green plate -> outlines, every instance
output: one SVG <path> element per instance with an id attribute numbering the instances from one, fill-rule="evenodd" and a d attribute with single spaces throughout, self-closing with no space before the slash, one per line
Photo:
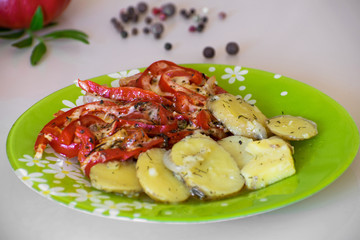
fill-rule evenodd
<path id="1" fill-rule="evenodd" d="M 65 110 L 83 103 L 83 92 L 74 84 L 51 94 L 35 104 L 22 115 L 14 124 L 8 136 L 7 143 L 7 154 L 10 162 L 17 176 L 27 185 L 42 195 L 66 206 L 92 214 L 111 218 L 133 220 L 138 221 L 191 223 L 229 220 L 261 213 L 280 208 L 296 202 L 310 196 L 319 191 L 334 181 L 349 167 L 357 153 L 359 145 L 359 132 L 353 120 L 344 108 L 331 98 L 310 86 L 300 82 L 281 75 L 244 67 L 212 64 L 188 64 L 184 66 L 195 68 L 210 76 L 215 74 L 218 84 L 234 95 L 239 95 L 249 102 L 258 106 L 267 117 L 285 114 L 302 116 L 315 121 L 318 125 L 319 134 L 313 139 L 293 143 L 295 150 L 296 175 L 257 191 L 247 191 L 233 197 L 221 200 L 205 202 L 193 200 L 178 204 L 164 204 L 154 202 L 145 196 L 126 196 L 101 192 L 91 187 L 88 179 L 84 178 L 75 159 L 65 159 L 48 148 L 42 160 L 35 160 L 33 146 L 38 133 L 46 123 L 52 119 L 52 115 L 60 109 Z M 90 79 L 96 82 L 116 86 L 117 79 L 137 73 L 144 68 L 118 72 Z"/>

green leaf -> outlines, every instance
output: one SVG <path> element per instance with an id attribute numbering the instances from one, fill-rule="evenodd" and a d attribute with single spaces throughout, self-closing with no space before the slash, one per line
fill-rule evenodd
<path id="1" fill-rule="evenodd" d="M 44 19 L 42 11 L 41 6 L 38 6 L 38 7 L 35 12 L 32 18 L 30 25 L 30 30 L 35 31 L 39 30 L 43 28 L 43 19 Z"/>
<path id="2" fill-rule="evenodd" d="M 39 42 L 35 47 L 32 52 L 30 59 L 30 61 L 33 66 L 37 64 L 46 52 L 47 49 L 45 44 L 43 43 L 45 42 Z"/>
<path id="3" fill-rule="evenodd" d="M 19 48 L 23 48 L 31 46 L 33 41 L 33 37 L 29 37 L 27 38 L 26 38 L 17 42 L 13 43 L 12 46 L 15 47 Z"/>
<path id="4" fill-rule="evenodd" d="M 49 39 L 50 39 L 69 38 L 77 40 L 87 44 L 89 44 L 89 41 L 87 40 L 88 36 L 86 33 L 76 30 L 58 30 L 60 31 L 55 31 L 45 35 L 42 37 Z"/>
<path id="5" fill-rule="evenodd" d="M 21 30 L 17 31 L 14 31 L 2 33 L 0 33 L 0 38 L 7 39 L 17 39 L 21 37 L 25 32 L 25 30 Z"/>

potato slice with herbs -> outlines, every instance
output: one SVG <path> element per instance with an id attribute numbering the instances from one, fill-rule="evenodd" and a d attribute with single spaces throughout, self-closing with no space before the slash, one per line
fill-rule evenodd
<path id="1" fill-rule="evenodd" d="M 209 137 L 188 136 L 177 143 L 173 146 L 167 160 L 172 162 L 172 166 L 175 172 L 179 174 L 183 178 L 185 182 L 191 189 L 192 194 L 202 198 L 213 199 L 220 198 L 239 192 L 242 188 L 244 184 L 244 178 L 242 177 L 235 161 L 229 153 L 215 141 Z"/>
<path id="2" fill-rule="evenodd" d="M 249 154 L 245 149 L 248 144 L 249 143 L 253 141 L 251 138 L 249 138 L 241 136 L 231 136 L 224 138 L 217 142 L 224 148 L 224 149 L 230 153 L 236 162 L 240 170 L 241 169 L 253 158 L 253 155 Z"/>
<path id="3" fill-rule="evenodd" d="M 278 137 L 272 137 L 270 138 L 252 142 L 247 145 L 246 150 L 255 157 L 247 163 L 241 170 L 241 174 L 245 177 L 246 186 L 250 189 L 259 189 L 281 180 L 292 175 L 296 172 L 292 155 L 292 151 L 291 147 L 287 142 L 282 139 Z"/>
<path id="4" fill-rule="evenodd" d="M 313 137 L 318 134 L 317 127 L 316 123 L 312 121 L 299 116 L 281 115 L 267 120 L 266 123 L 269 130 L 276 135 L 286 140 L 304 140 Z"/>
<path id="5" fill-rule="evenodd" d="M 89 176 L 93 187 L 108 192 L 114 192 L 128 194 L 136 192 L 141 192 L 142 188 L 136 175 L 135 162 L 131 161 L 122 161 L 124 162 L 116 161 L 113 161 L 105 163 L 99 163 L 95 165 L 91 168 Z"/>
<path id="6" fill-rule="evenodd" d="M 163 162 L 164 155 L 166 151 L 165 149 L 154 148 L 140 154 L 136 166 L 136 173 L 141 185 L 148 196 L 155 200 L 172 203 L 184 201 L 190 196 L 190 191 L 182 180 L 175 177 L 172 171 L 166 168 Z"/>
<path id="7" fill-rule="evenodd" d="M 262 139 L 267 138 L 267 132 L 265 124 L 266 116 L 255 106 L 250 104 L 241 98 L 228 93 L 223 93 L 210 97 L 207 103 L 207 107 L 212 113 L 216 119 L 223 123 L 228 130 L 235 135 L 239 135 L 256 139 Z"/>

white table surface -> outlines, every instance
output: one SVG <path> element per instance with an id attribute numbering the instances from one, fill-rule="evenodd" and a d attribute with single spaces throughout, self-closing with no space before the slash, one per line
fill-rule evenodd
<path id="1" fill-rule="evenodd" d="M 103 218 L 76 211 L 44 198 L 29 188 L 16 177 L 8 161 L 6 153 L 6 139 L 12 125 L 21 114 L 35 103 L 49 94 L 71 84 L 78 78 L 84 79 L 112 72 L 146 66 L 156 60 L 165 59 L 180 63 L 219 63 L 245 66 L 282 74 L 308 84 L 322 91 L 340 103 L 353 117 L 357 125 L 360 126 L 360 1 L 337 1 L 333 0 L 277 1 L 260 0 L 256 1 L 174 1 L 179 8 L 209 8 L 209 22 L 205 31 L 200 34 L 191 34 L 186 30 L 189 24 L 178 15 L 166 23 L 166 31 L 162 39 L 156 40 L 142 34 L 122 40 L 110 23 L 110 18 L 118 15 L 119 10 L 135 3 L 131 1 L 118 1 L 74 0 L 58 20 L 59 24 L 55 29 L 75 28 L 90 34 L 90 45 L 68 40 L 55 41 L 49 44 L 48 53 L 40 65 L 33 67 L 29 64 L 30 49 L 17 50 L 11 47 L 8 41 L 0 40 L 0 110 L 0 182 L 1 186 L 0 223 L 0 239 L 8 240 L 17 239 L 158 239 L 221 239 L 225 238 L 246 239 L 332 239 L 360 239 L 360 158 L 359 153 L 350 168 L 332 184 L 312 197 L 275 211 L 246 218 L 218 223 L 177 225 L 131 222 Z M 230 41 L 239 42 L 241 50 L 237 56 L 229 57 L 224 50 L 225 44 Z M 215 59 L 205 60 L 201 51 L 206 45 L 213 46 L 217 51 Z M 218 11 L 224 11 L 229 15 L 223 22 L 217 18 Z M 163 46 L 166 41 L 173 43 L 173 50 L 165 51 Z M 150 1 L 151 6 L 160 6 L 165 1 Z"/>

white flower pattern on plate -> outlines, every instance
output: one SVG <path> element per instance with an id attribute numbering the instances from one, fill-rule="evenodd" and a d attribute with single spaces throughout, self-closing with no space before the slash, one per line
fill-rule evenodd
<path id="1" fill-rule="evenodd" d="M 94 212 L 96 214 L 104 214 L 107 210 L 109 214 L 109 215 L 113 217 L 117 216 L 121 211 L 132 211 L 133 209 L 131 204 L 129 203 L 115 203 L 111 200 L 107 200 L 103 202 L 105 203 L 92 203 L 91 205 L 95 207 Z"/>
<path id="2" fill-rule="evenodd" d="M 240 95 L 236 95 L 236 97 L 239 97 L 243 99 L 250 104 L 254 105 L 255 103 L 256 105 L 256 101 L 255 99 L 251 99 L 252 95 L 253 94 L 247 94 L 243 97 Z"/>
<path id="3" fill-rule="evenodd" d="M 143 203 L 138 201 L 134 201 L 133 203 L 120 202 L 122 203 L 115 203 L 111 200 L 107 200 L 103 202 L 105 203 L 92 203 L 91 205 L 95 207 L 94 212 L 96 214 L 103 214 L 108 211 L 109 215 L 113 217 L 117 216 L 121 211 L 132 211 L 135 209 L 140 209 L 144 208 L 148 209 L 152 209 L 152 207 L 156 205 L 148 203 Z"/>
<path id="4" fill-rule="evenodd" d="M 43 174 L 44 173 L 37 172 L 31 173 L 27 173 L 29 172 L 25 169 L 20 169 L 22 168 L 15 170 L 15 174 L 26 184 L 30 186 L 31 186 L 35 183 L 33 182 L 46 182 L 46 180 L 42 178 Z"/>
<path id="5" fill-rule="evenodd" d="M 109 198 L 109 196 L 103 195 L 102 192 L 98 191 L 87 191 L 84 189 L 76 189 L 76 193 L 69 193 L 68 195 L 72 197 L 76 197 L 75 201 L 78 202 L 83 202 L 89 200 L 92 202 L 97 203 L 101 202 L 101 199 Z"/>
<path id="6" fill-rule="evenodd" d="M 231 84 L 235 82 L 235 80 L 242 81 L 246 80 L 245 79 L 243 75 L 247 74 L 248 72 L 248 70 L 241 70 L 242 67 L 240 66 L 235 66 L 234 69 L 229 68 L 225 68 L 225 72 L 228 73 L 221 76 L 222 79 L 228 79 L 229 84 Z"/>
<path id="7" fill-rule="evenodd" d="M 92 187 L 91 182 L 86 179 L 84 175 L 83 176 L 82 178 L 75 179 L 76 183 L 80 184 L 81 186 Z"/>
<path id="8" fill-rule="evenodd" d="M 26 162 L 26 166 L 29 166 L 30 167 L 35 165 L 39 167 L 45 167 L 45 163 L 46 164 L 50 162 L 46 160 L 37 159 L 29 155 L 25 154 L 24 153 L 23 158 L 19 158 L 19 161 L 24 162 Z"/>
<path id="9" fill-rule="evenodd" d="M 62 179 L 66 176 L 72 179 L 76 180 L 83 177 L 82 173 L 80 171 L 77 166 L 73 164 L 69 161 L 60 161 L 55 164 L 48 164 L 49 169 L 44 169 L 43 172 L 52 174 L 56 174 L 55 175 L 54 177 L 58 179 Z"/>
<path id="10" fill-rule="evenodd" d="M 65 189 L 62 187 L 56 187 L 50 188 L 50 186 L 46 184 L 39 184 L 38 187 L 40 189 L 40 193 L 44 196 L 50 198 L 50 196 L 66 196 L 67 194 L 63 192 L 61 192 Z"/>
<path id="11" fill-rule="evenodd" d="M 79 96 L 75 102 L 75 103 L 72 102 L 68 100 L 63 100 L 62 103 L 66 106 L 68 106 L 60 110 L 65 112 L 71 109 L 72 108 L 79 106 L 84 104 L 84 96 Z"/>

